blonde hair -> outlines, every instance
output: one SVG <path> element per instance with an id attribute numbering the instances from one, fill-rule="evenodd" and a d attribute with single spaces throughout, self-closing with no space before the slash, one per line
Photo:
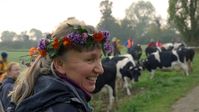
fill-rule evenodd
<path id="1" fill-rule="evenodd" d="M 36 82 L 40 74 L 45 74 L 49 73 L 50 69 L 53 73 L 53 66 L 52 68 L 53 59 L 50 59 L 48 55 L 45 57 L 38 56 L 35 60 L 33 64 L 28 68 L 27 69 L 22 75 L 22 77 L 18 77 L 16 85 L 13 90 L 11 94 L 11 101 L 15 103 L 17 106 L 26 98 L 32 95 L 34 86 L 35 86 L 35 82 Z M 69 25 L 81 25 L 79 26 L 86 28 L 88 31 L 92 32 L 96 32 L 95 31 L 94 27 L 86 25 L 85 24 L 85 23 L 74 18 L 69 18 L 69 19 L 61 23 L 58 28 L 54 31 L 52 36 L 58 38 L 62 38 L 73 30 Z M 63 49 L 65 50 L 59 51 L 62 52 L 67 52 L 67 48 Z"/>
<path id="2" fill-rule="evenodd" d="M 9 74 L 9 73 L 14 65 L 19 66 L 20 66 L 20 64 L 16 62 L 9 62 L 7 67 L 5 73 L 2 74 L 1 80 L 4 80 Z"/>

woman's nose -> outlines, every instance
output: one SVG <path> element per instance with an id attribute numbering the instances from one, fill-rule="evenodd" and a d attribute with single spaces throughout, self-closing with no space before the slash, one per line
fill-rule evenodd
<path id="1" fill-rule="evenodd" d="M 95 72 L 98 74 L 103 74 L 104 70 L 102 66 L 101 60 L 99 63 L 98 61 L 95 68 Z"/>

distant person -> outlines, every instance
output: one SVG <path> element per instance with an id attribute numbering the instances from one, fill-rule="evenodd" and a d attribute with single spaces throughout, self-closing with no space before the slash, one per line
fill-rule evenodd
<path id="1" fill-rule="evenodd" d="M 149 43 L 148 42 L 147 47 L 156 47 L 156 41 L 155 43 L 153 39 L 151 39 Z"/>
<path id="2" fill-rule="evenodd" d="M 40 55 L 36 58 L 34 62 L 23 75 L 25 77 L 20 78 L 12 94 L 11 101 L 16 104 L 15 112 L 91 112 L 92 110 L 91 106 L 87 103 L 91 100 L 91 93 L 95 88 L 95 84 L 98 76 L 103 73 L 103 70 L 101 62 L 102 50 L 108 50 L 107 44 L 109 36 L 109 32 L 103 31 L 96 31 L 93 26 L 88 25 L 74 18 L 70 18 L 62 23 L 58 27 L 48 38 L 42 39 L 39 43 L 38 48 Z"/>
<path id="3" fill-rule="evenodd" d="M 162 44 L 159 39 L 155 44 L 156 44 L 156 47 L 160 47 L 161 49 L 162 46 Z"/>
<path id="4" fill-rule="evenodd" d="M 131 52 L 129 50 L 133 47 L 134 43 L 135 42 L 131 39 L 133 38 L 129 38 L 127 41 L 127 52 Z"/>
<path id="5" fill-rule="evenodd" d="M 8 96 L 9 94 L 9 92 L 11 92 L 13 88 L 13 86 L 15 82 L 15 81 L 19 75 L 20 73 L 20 67 L 19 63 L 14 62 L 10 62 L 7 67 L 7 69 L 3 75 L 4 76 L 2 84 L 0 88 L 0 99 L 2 103 L 3 108 L 5 111 L 10 104 L 10 97 Z"/>
<path id="6" fill-rule="evenodd" d="M 113 51 L 113 56 L 116 56 L 121 54 L 120 49 L 120 43 L 119 45 L 120 40 L 116 38 L 115 37 L 112 41 Z"/>
<path id="7" fill-rule="evenodd" d="M 6 71 L 8 63 L 8 58 L 7 60 L 8 56 L 7 52 L 3 52 L 1 53 L 0 66 L 0 83 L 2 80 L 2 74 Z"/>

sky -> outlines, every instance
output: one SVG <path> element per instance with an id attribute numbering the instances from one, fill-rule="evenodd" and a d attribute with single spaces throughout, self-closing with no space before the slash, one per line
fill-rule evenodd
<path id="1" fill-rule="evenodd" d="M 51 32 L 61 22 L 65 20 L 69 17 L 76 17 L 77 19 L 85 21 L 86 24 L 94 25 L 95 26 L 99 23 L 101 16 L 99 5 L 102 0 L 0 0 L 0 32 L 7 30 L 9 31 L 13 31 L 17 33 L 30 30 L 31 28 L 35 28 L 40 30 L 43 32 Z M 140 1 L 138 0 L 109 0 L 113 2 L 112 11 L 112 15 L 117 19 L 123 19 L 125 14 L 125 10 L 134 2 Z M 168 0 L 143 0 L 146 1 L 150 1 L 155 8 L 156 10 L 157 15 L 161 15 L 165 20 L 167 17 Z"/>

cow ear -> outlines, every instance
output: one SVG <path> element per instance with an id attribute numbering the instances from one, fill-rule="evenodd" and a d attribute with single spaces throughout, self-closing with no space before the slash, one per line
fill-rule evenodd
<path id="1" fill-rule="evenodd" d="M 134 69 L 131 65 L 129 68 L 130 70 Z"/>
<path id="2" fill-rule="evenodd" d="M 141 66 L 137 67 L 140 69 L 138 70 L 143 70 L 143 67 Z"/>

